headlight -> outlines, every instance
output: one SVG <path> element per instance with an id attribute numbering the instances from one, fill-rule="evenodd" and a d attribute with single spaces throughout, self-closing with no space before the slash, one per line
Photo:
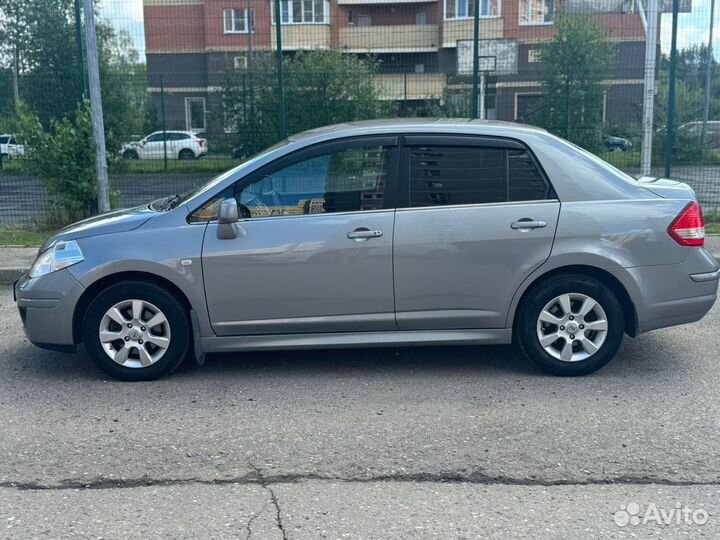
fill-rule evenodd
<path id="1" fill-rule="evenodd" d="M 60 241 L 55 243 L 48 249 L 39 255 L 33 264 L 30 271 L 30 277 L 35 278 L 57 271 L 83 261 L 84 257 L 82 252 L 76 241 Z"/>

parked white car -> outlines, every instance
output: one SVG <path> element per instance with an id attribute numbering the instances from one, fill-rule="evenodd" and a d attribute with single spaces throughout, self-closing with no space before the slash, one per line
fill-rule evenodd
<path id="1" fill-rule="evenodd" d="M 0 153 L 3 159 L 10 159 L 24 156 L 25 154 L 24 145 L 17 143 L 15 135 L 7 134 L 2 134 L 0 137 Z"/>
<path id="2" fill-rule="evenodd" d="M 179 131 L 159 131 L 151 134 L 139 141 L 130 142 L 122 147 L 121 154 L 124 159 L 140 160 L 164 159 L 167 151 L 167 159 L 175 159 L 188 160 L 200 158 L 208 153 L 207 140 L 197 137 L 193 132 Z"/>

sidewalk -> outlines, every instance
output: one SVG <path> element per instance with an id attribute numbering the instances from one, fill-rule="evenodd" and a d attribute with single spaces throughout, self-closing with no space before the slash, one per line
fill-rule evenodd
<path id="1" fill-rule="evenodd" d="M 12 284 L 16 280 L 25 272 L 29 269 L 37 254 L 37 248 L 20 248 L 0 247 L 0 285 Z M 716 259 L 720 260 L 720 235 L 714 235 L 706 238 L 706 248 L 714 255 Z"/>

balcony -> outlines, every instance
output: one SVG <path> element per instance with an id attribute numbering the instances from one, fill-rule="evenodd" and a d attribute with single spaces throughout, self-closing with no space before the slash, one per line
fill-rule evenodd
<path id="1" fill-rule="evenodd" d="M 329 24 L 321 24 L 283 24 L 281 29 L 282 31 L 282 50 L 327 49 L 331 47 L 331 33 Z M 274 23 L 271 28 L 271 45 L 272 49 L 276 49 L 276 37 Z"/>
<path id="2" fill-rule="evenodd" d="M 388 25 L 384 26 L 354 26 L 341 28 L 339 34 L 339 43 L 341 48 L 345 48 L 349 52 L 436 52 L 439 44 L 439 34 L 437 25 Z"/>
<path id="3" fill-rule="evenodd" d="M 464 40 L 473 39 L 473 18 L 465 19 L 445 20 L 443 28 L 443 48 L 455 48 L 457 40 Z M 499 39 L 503 37 L 503 18 L 484 18 L 480 20 L 480 34 L 483 39 Z"/>
<path id="4" fill-rule="evenodd" d="M 387 6 L 389 4 L 388 0 L 338 0 L 338 5 L 383 5 Z M 391 5 L 401 4 L 435 3 L 439 0 L 392 0 Z"/>
<path id="5" fill-rule="evenodd" d="M 380 99 L 397 101 L 408 100 L 420 100 L 441 98 L 446 84 L 446 75 L 443 73 L 402 73 L 394 74 L 378 74 L 375 79 L 375 84 L 380 94 Z"/>

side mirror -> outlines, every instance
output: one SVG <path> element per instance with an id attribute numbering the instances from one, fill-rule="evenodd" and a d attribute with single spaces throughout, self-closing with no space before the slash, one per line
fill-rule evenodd
<path id="1" fill-rule="evenodd" d="M 218 213 L 218 222 L 217 235 L 218 239 L 233 239 L 238 237 L 238 208 L 237 201 L 233 198 L 227 198 L 221 202 Z"/>

